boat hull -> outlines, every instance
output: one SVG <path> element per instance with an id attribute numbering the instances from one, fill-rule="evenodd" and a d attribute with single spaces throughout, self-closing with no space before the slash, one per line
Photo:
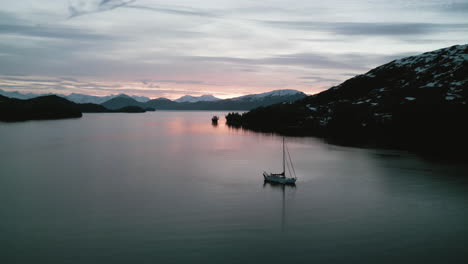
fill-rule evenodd
<path id="1" fill-rule="evenodd" d="M 283 184 L 295 184 L 296 180 L 296 178 L 291 178 L 285 177 L 281 175 L 277 175 L 264 173 L 263 176 L 264 176 L 264 180 L 268 182 Z"/>

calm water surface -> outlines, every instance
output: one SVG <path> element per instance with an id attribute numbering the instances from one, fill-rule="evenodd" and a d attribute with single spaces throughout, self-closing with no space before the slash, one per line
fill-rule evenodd
<path id="1" fill-rule="evenodd" d="M 299 179 L 296 188 L 263 185 L 262 170 L 277 171 L 281 169 L 281 137 L 229 129 L 222 118 L 218 127 L 211 126 L 210 117 L 221 112 L 167 112 L 138 114 L 87 114 L 78 119 L 0 124 L 0 263 L 294 263 L 468 263 L 468 168 L 464 165 L 436 163 L 402 152 L 340 147 L 326 144 L 316 138 L 286 138 Z"/>

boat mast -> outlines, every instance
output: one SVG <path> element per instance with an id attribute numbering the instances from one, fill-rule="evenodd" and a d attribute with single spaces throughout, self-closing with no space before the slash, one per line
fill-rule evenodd
<path id="1" fill-rule="evenodd" d="M 285 176 L 285 140 L 283 136 L 283 174 L 282 172 L 283 176 Z"/>

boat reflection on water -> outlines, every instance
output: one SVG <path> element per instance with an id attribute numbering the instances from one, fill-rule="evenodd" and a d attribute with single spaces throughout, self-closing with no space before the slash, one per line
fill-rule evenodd
<path id="1" fill-rule="evenodd" d="M 267 187 L 267 186 L 273 189 L 280 190 L 282 194 L 282 199 L 281 226 L 281 230 L 283 231 L 285 230 L 286 222 L 286 199 L 285 195 L 286 193 L 286 189 L 290 189 L 294 191 L 296 190 L 296 186 L 294 183 L 290 184 L 286 184 L 276 183 L 264 180 L 263 188 Z"/>
<path id="2" fill-rule="evenodd" d="M 284 183 L 277 183 L 265 180 L 264 179 L 263 188 L 264 188 L 267 186 L 273 189 L 282 190 L 284 193 L 284 190 L 288 188 L 294 189 L 298 188 L 297 187 L 295 183 L 282 184 Z"/>

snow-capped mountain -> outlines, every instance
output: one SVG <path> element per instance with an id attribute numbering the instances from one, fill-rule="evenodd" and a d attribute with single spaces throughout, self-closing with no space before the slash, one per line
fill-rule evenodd
<path id="1" fill-rule="evenodd" d="M 306 95 L 302 92 L 297 90 L 289 89 L 283 89 L 279 90 L 276 90 L 268 92 L 257 94 L 253 94 L 232 98 L 232 100 L 248 100 L 252 101 L 257 100 L 264 100 L 265 98 L 272 97 L 284 97 L 301 95 L 305 96 Z"/>
<path id="2" fill-rule="evenodd" d="M 72 93 L 72 94 L 64 96 L 63 97 L 67 99 L 76 103 L 88 103 L 101 104 L 111 99 L 118 97 L 127 97 L 132 98 L 139 102 L 146 102 L 150 100 L 150 98 L 143 96 L 138 96 L 122 94 L 103 96 L 94 96 L 82 94 Z"/>
<path id="3" fill-rule="evenodd" d="M 391 96 L 403 102 L 409 97 L 410 101 L 424 98 L 427 94 L 426 90 L 437 91 L 439 100 L 455 101 L 461 103 L 466 103 L 466 88 L 468 84 L 468 73 L 467 69 L 468 57 L 468 45 L 459 45 L 450 47 L 396 60 L 376 68 L 362 75 L 359 75 L 333 88 L 325 93 L 335 93 L 346 90 L 353 89 L 356 95 L 362 95 L 361 100 L 354 102 L 359 104 L 359 102 L 377 105 L 381 99 Z M 357 82 L 365 84 L 363 88 L 359 88 L 355 87 Z"/>
<path id="4" fill-rule="evenodd" d="M 75 103 L 84 104 L 88 103 L 99 104 L 111 110 L 119 109 L 126 106 L 138 106 L 144 108 L 153 108 L 161 110 L 249 110 L 257 107 L 266 106 L 278 103 L 291 102 L 304 98 L 307 95 L 297 90 L 284 89 L 286 90 L 279 90 L 258 94 L 247 95 L 229 99 L 220 99 L 211 95 L 193 96 L 187 95 L 173 101 L 164 98 L 160 98 L 151 100 L 147 97 L 141 96 L 130 96 L 125 94 L 121 94 L 104 96 L 96 96 L 74 93 L 68 95 L 56 94 Z M 0 94 L 13 98 L 26 99 L 37 97 L 45 94 L 23 94 L 19 92 L 9 92 L 0 90 Z"/>
<path id="5" fill-rule="evenodd" d="M 151 100 L 151 99 L 145 96 L 141 96 L 131 95 L 133 96 L 129 96 L 139 102 L 146 102 L 150 100 Z"/>
<path id="6" fill-rule="evenodd" d="M 280 90 L 261 94 L 251 95 L 230 99 L 226 99 L 222 100 L 209 95 L 197 97 L 189 96 L 185 96 L 174 101 L 164 98 L 153 99 L 143 103 L 127 96 L 118 96 L 100 104 L 109 109 L 117 109 L 126 106 L 138 106 L 144 108 L 153 108 L 159 110 L 248 110 L 277 103 L 292 102 L 306 97 L 305 93 L 293 90 Z"/>
<path id="7" fill-rule="evenodd" d="M 289 89 L 283 89 L 281 90 L 276 90 L 268 92 L 257 94 L 251 94 L 233 98 L 227 99 L 225 100 L 238 101 L 257 101 L 268 100 L 275 97 L 279 98 L 298 97 L 304 97 L 306 96 L 303 92 L 295 90 Z M 184 103 L 188 102 L 192 103 L 197 102 L 213 102 L 222 100 L 211 95 L 193 96 L 185 95 L 173 101 L 180 103 Z"/>
<path id="8" fill-rule="evenodd" d="M 384 145 L 395 147 L 420 149 L 449 150 L 456 145 L 468 147 L 468 128 L 465 124 L 468 119 L 468 45 L 457 45 L 393 61 L 350 79 L 321 93 L 307 97 L 292 104 L 279 104 L 251 111 L 241 116 L 237 115 L 231 116 L 236 124 L 246 128 L 290 134 L 317 135 L 337 139 L 342 142 Z"/>
<path id="9" fill-rule="evenodd" d="M 87 103 L 100 104 L 115 97 L 114 95 L 106 96 L 101 96 L 103 97 L 97 96 L 86 95 L 84 94 L 73 93 L 69 95 L 65 96 L 64 94 L 63 97 L 73 102 L 78 103 Z"/>
<path id="10" fill-rule="evenodd" d="M 27 93 L 23 93 L 16 91 L 5 91 L 1 89 L 0 90 L 0 95 L 2 95 L 10 98 L 23 99 L 23 100 L 28 99 L 34 98 L 40 96 L 53 95 L 49 93 L 47 94 L 43 94 Z"/>
<path id="11" fill-rule="evenodd" d="M 56 95 L 76 103 L 87 103 L 100 104 L 105 102 L 113 98 L 121 96 L 126 96 L 134 99 L 139 102 L 146 102 L 150 100 L 150 98 L 143 96 L 129 96 L 125 94 L 120 94 L 104 96 L 95 96 L 83 94 L 76 93 L 72 93 L 68 95 L 58 94 L 46 93 L 48 94 L 23 93 L 16 91 L 8 92 L 10 91 L 5 91 L 0 89 L 0 95 L 12 98 L 21 99 L 29 99 L 41 96 L 50 95 Z"/>
<path id="12" fill-rule="evenodd" d="M 307 104 L 315 108 L 320 107 L 330 108 L 335 104 L 346 102 L 356 105 L 369 106 L 376 119 L 387 120 L 392 120 L 392 113 L 398 105 L 417 104 L 436 105 L 448 103 L 459 104 L 466 104 L 468 92 L 468 45 L 458 45 L 396 60 L 376 68 L 364 74 L 354 77 L 335 87 L 306 99 Z M 326 124 L 332 112 L 324 118 L 322 123 Z"/>
<path id="13" fill-rule="evenodd" d="M 209 102 L 222 100 L 212 95 L 207 95 L 195 96 L 185 95 L 173 101 L 180 103 L 185 102 L 193 103 L 196 102 Z"/>

